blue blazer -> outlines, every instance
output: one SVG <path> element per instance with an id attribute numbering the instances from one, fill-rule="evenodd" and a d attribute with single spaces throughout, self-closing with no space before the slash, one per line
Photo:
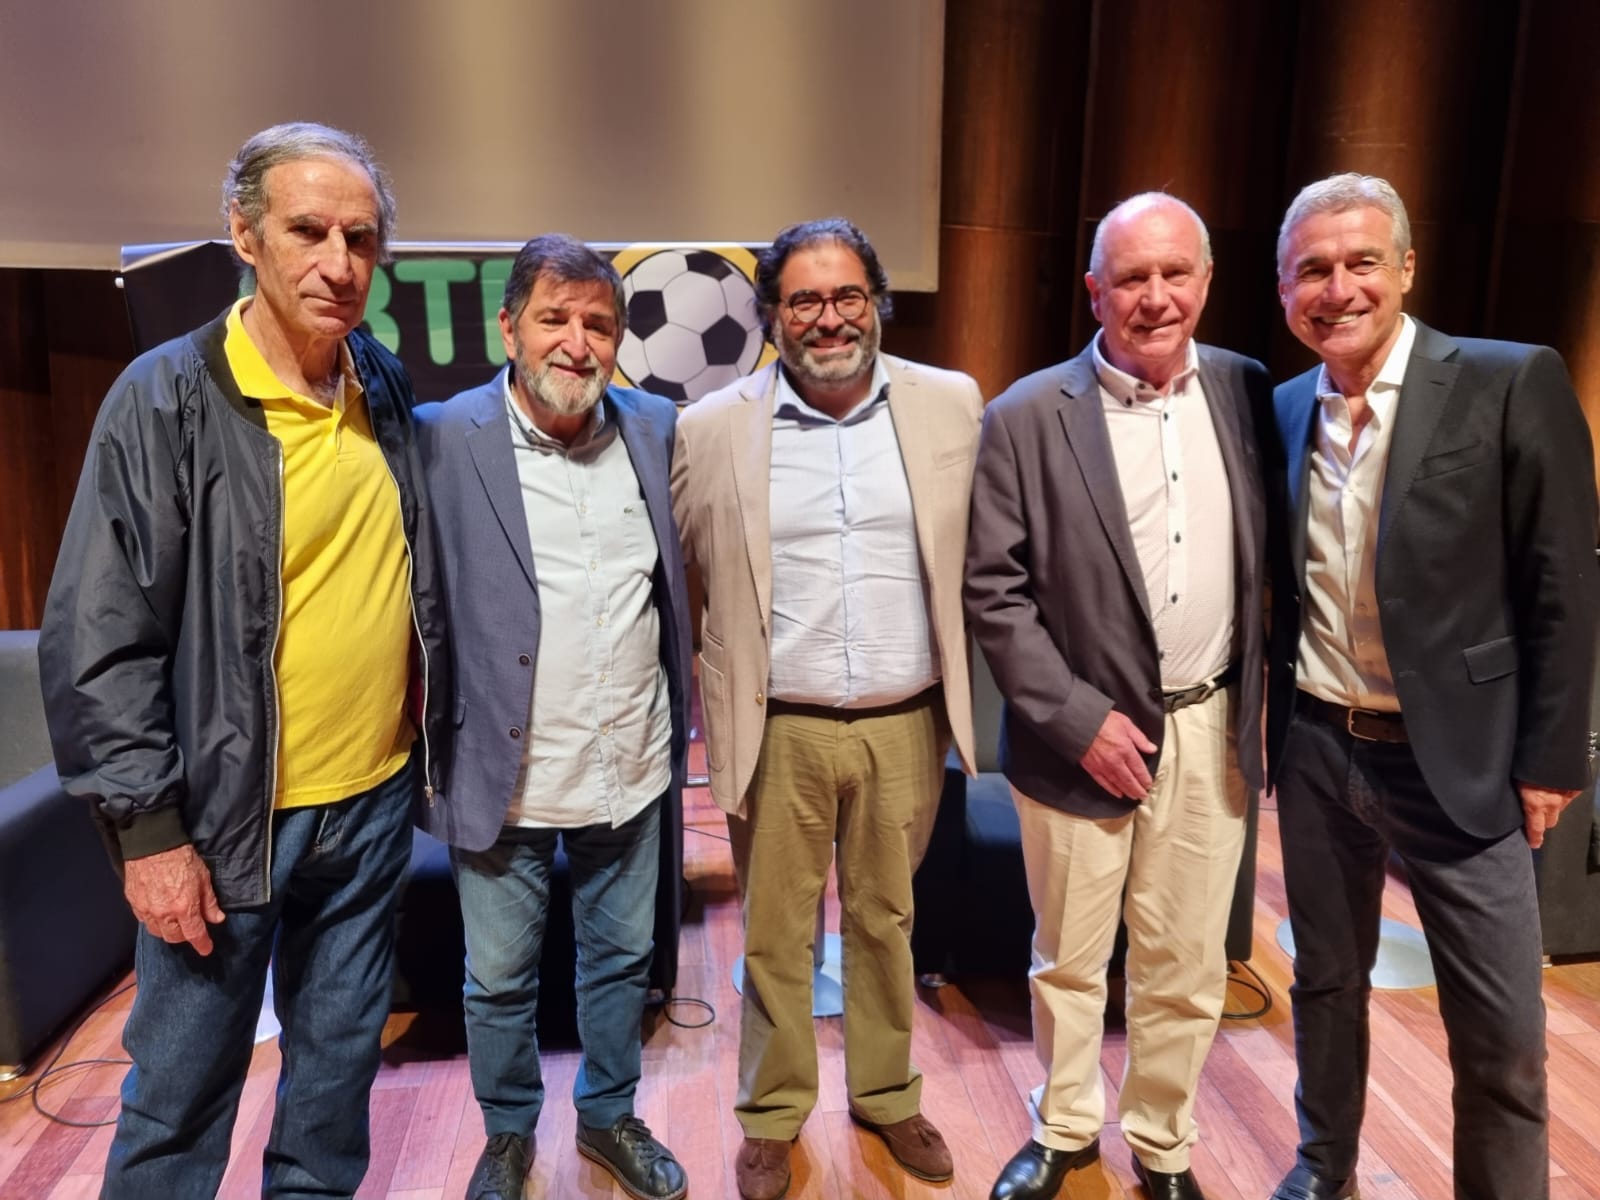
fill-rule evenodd
<path id="1" fill-rule="evenodd" d="M 1600 607 L 1600 576 L 1596 572 L 1597 511 L 1590 435 L 1561 357 L 1548 347 L 1446 336 L 1420 323 L 1401 388 L 1380 502 L 1375 584 L 1383 639 L 1415 760 L 1435 798 L 1458 827 L 1479 838 L 1498 838 L 1523 824 L 1515 782 L 1581 789 L 1589 780 L 1588 735 Z M 1275 779 L 1293 707 L 1305 577 L 1309 471 L 1317 406 L 1316 368 L 1278 386 L 1272 640 L 1268 697 L 1269 772 Z"/>
<path id="2" fill-rule="evenodd" d="M 542 627 L 536 576 L 505 403 L 503 370 L 488 384 L 415 410 L 417 434 L 437 529 L 451 647 L 457 655 L 451 710 L 453 721 L 443 795 L 421 811 L 419 823 L 439 840 L 470 850 L 487 849 L 500 833 L 517 778 L 534 686 L 534 668 Z M 681 805 L 689 727 L 690 642 L 688 589 L 668 485 L 677 411 L 671 401 L 646 392 L 612 386 L 603 397 L 607 419 L 615 421 L 634 468 L 660 549 L 654 592 L 660 616 L 662 662 L 667 672 L 672 718 L 670 790 L 662 821 L 663 864 L 681 862 Z"/>

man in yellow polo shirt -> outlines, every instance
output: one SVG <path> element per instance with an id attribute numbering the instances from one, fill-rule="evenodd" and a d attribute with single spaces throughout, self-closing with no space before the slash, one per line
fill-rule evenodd
<path id="1" fill-rule="evenodd" d="M 58 767 L 67 790 L 93 801 L 124 875 L 126 896 L 138 920 L 137 995 L 123 1038 L 131 1059 L 102 1193 L 105 1197 L 213 1195 L 221 1181 L 269 963 L 283 1036 L 276 1113 L 264 1158 L 264 1195 L 353 1195 L 368 1166 L 367 1093 L 377 1068 L 392 962 L 392 913 L 410 851 L 412 802 L 433 803 L 439 728 L 449 686 L 434 552 L 412 431 L 410 385 L 397 360 L 357 327 L 394 223 L 389 182 L 362 139 L 321 125 L 291 124 L 257 133 L 239 151 L 224 182 L 224 211 L 235 250 L 254 280 L 254 291 L 205 327 L 139 357 L 113 387 L 99 414 L 49 595 L 40 641 L 41 670 Z"/>

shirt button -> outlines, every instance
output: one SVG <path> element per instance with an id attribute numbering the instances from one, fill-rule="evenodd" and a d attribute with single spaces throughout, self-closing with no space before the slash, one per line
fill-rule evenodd
<path id="1" fill-rule="evenodd" d="M 1179 477 L 1178 473 L 1174 471 L 1171 474 L 1171 478 L 1173 481 L 1177 481 Z"/>
<path id="2" fill-rule="evenodd" d="M 1181 543 L 1182 539 L 1182 535 L 1180 531 L 1174 535 L 1174 543 Z"/>
<path id="3" fill-rule="evenodd" d="M 632 514 L 634 511 L 634 507 L 631 503 L 627 505 L 625 505 L 623 510 L 624 514 Z"/>
<path id="4" fill-rule="evenodd" d="M 508 732 L 511 739 L 515 740 L 520 739 L 522 732 L 519 727 L 511 727 Z"/>
<path id="5" fill-rule="evenodd" d="M 1179 601 L 1179 594 L 1175 593 L 1171 595 L 1171 602 L 1175 604 Z"/>
<path id="6" fill-rule="evenodd" d="M 759 706 L 764 706 L 765 700 L 765 696 L 764 691 L 757 691 L 755 698 L 755 703 Z"/>
<path id="7" fill-rule="evenodd" d="M 607 723 L 602 726 L 600 731 L 603 736 L 611 736 L 613 727 L 611 723 Z"/>
<path id="8" fill-rule="evenodd" d="M 606 619 L 603 615 L 596 618 L 596 627 L 603 627 L 606 623 Z"/>
<path id="9" fill-rule="evenodd" d="M 591 572 L 596 571 L 598 566 L 597 560 L 590 560 L 588 567 Z"/>
<path id="10" fill-rule="evenodd" d="M 529 655 L 525 654 L 521 654 L 518 658 L 519 664 L 525 666 L 530 665 L 531 660 Z"/>
<path id="11" fill-rule="evenodd" d="M 609 681 L 609 672 L 602 672 L 599 677 L 600 683 L 605 683 Z"/>

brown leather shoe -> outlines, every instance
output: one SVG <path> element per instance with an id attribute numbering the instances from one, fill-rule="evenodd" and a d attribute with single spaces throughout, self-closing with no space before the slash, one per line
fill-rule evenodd
<path id="1" fill-rule="evenodd" d="M 786 1140 L 754 1138 L 746 1136 L 743 1141 L 735 1160 L 736 1185 L 743 1200 L 779 1200 L 786 1192 L 790 1181 L 789 1156 L 793 1141 Z"/>
<path id="2" fill-rule="evenodd" d="M 928 1182 L 944 1182 L 953 1176 L 953 1160 L 947 1145 L 936 1127 L 919 1113 L 899 1121 L 886 1124 L 876 1124 L 852 1112 L 852 1120 L 880 1136 L 897 1162 L 911 1175 Z"/>

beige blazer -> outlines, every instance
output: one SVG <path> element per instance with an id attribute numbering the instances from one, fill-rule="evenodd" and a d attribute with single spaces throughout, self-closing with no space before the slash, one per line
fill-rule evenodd
<path id="1" fill-rule="evenodd" d="M 670 485 L 686 561 L 698 565 L 704 582 L 699 676 L 712 795 L 722 810 L 741 817 L 762 742 L 769 671 L 772 573 L 769 506 L 772 419 L 778 367 L 775 363 L 693 403 L 679 415 Z M 982 396 L 971 377 L 883 355 L 890 381 L 888 403 L 906 469 L 921 561 L 930 586 L 931 616 L 941 659 L 946 709 L 954 745 L 969 774 L 974 762 L 968 651 L 963 618 L 961 588 L 972 474 L 982 410 Z"/>

